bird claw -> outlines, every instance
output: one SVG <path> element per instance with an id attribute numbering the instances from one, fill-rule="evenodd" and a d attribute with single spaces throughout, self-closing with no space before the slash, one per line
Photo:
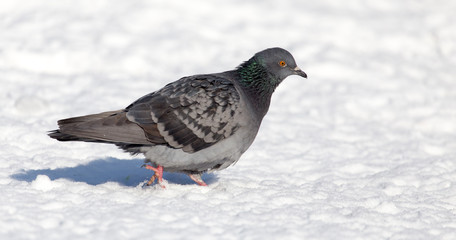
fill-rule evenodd
<path id="1" fill-rule="evenodd" d="M 154 175 L 150 178 L 146 185 L 149 186 L 151 185 L 155 182 L 156 178 L 158 183 L 161 187 L 162 188 L 167 188 L 162 184 L 163 180 L 163 167 L 159 165 L 156 168 L 150 165 L 146 164 L 140 166 L 153 171 L 154 171 Z"/>
<path id="2" fill-rule="evenodd" d="M 156 178 L 155 174 L 154 174 L 147 183 L 146 185 L 149 186 L 153 184 Z"/>
<path id="3" fill-rule="evenodd" d="M 202 186 L 207 186 L 207 185 L 202 179 L 200 174 L 188 174 L 189 177 L 199 185 Z"/>
<path id="4" fill-rule="evenodd" d="M 150 165 L 146 164 L 140 166 L 153 171 L 154 171 L 154 175 L 152 175 L 152 176 L 146 184 L 146 186 L 150 186 L 151 185 L 157 180 L 158 184 L 163 188 L 167 188 L 163 185 L 163 168 L 161 165 L 157 165 L 157 167 L 154 167 Z M 188 174 L 189 177 L 199 185 L 202 186 L 207 186 L 207 185 L 202 179 L 200 174 Z"/>

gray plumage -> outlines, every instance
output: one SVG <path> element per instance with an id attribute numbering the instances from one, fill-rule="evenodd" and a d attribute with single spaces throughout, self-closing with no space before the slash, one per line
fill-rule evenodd
<path id="1" fill-rule="evenodd" d="M 221 73 L 198 75 L 181 78 L 157 91 L 143 97 L 121 110 L 66 119 L 58 121 L 59 129 L 50 132 L 49 136 L 61 141 L 78 141 L 111 143 L 132 154 L 143 153 L 152 166 L 162 166 L 164 171 L 200 174 L 204 172 L 223 169 L 236 162 L 252 143 L 259 129 L 261 122 L 269 107 L 272 94 L 281 81 L 290 75 L 308 76 L 298 68 L 291 54 L 282 48 L 271 48 L 260 52 L 234 70 Z"/>

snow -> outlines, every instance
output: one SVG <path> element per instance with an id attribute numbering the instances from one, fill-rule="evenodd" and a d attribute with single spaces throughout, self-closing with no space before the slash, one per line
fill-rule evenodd
<path id="1" fill-rule="evenodd" d="M 0 2 L 0 239 L 362 239 L 456 239 L 456 60 L 455 1 L 334 0 L 312 1 L 113 1 L 101 0 L 7 1 Z M 141 96 L 183 76 L 232 69 L 258 51 L 275 45 L 288 49 L 309 78 L 289 77 L 274 94 L 270 110 L 254 143 L 234 167 L 202 177 L 210 186 L 200 188 L 185 175 L 165 173 L 166 190 L 156 186 L 142 187 L 152 173 L 142 167 L 141 156 L 132 157 L 110 145 L 83 143 L 62 143 L 49 138 L 45 132 L 56 128 L 56 121 L 62 118 L 123 108 Z"/>

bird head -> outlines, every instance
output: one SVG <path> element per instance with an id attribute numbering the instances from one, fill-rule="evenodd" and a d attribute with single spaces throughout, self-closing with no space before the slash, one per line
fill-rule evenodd
<path id="1" fill-rule="evenodd" d="M 293 57 L 287 50 L 280 48 L 269 48 L 255 54 L 254 58 L 275 78 L 281 82 L 283 80 L 287 77 L 291 75 L 297 75 L 302 77 L 307 78 L 307 74 L 298 67 Z"/>

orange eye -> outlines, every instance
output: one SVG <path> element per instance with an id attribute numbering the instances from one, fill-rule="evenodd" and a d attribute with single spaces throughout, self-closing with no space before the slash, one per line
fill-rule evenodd
<path id="1" fill-rule="evenodd" d="M 285 67 L 287 65 L 285 61 L 281 61 L 278 63 L 281 67 Z"/>

